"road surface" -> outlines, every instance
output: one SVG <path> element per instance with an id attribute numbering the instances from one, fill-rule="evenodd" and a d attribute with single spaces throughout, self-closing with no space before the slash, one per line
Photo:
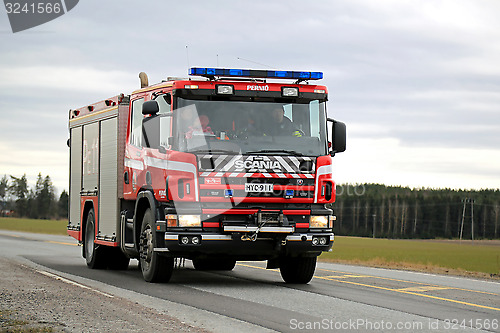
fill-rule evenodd
<path id="1" fill-rule="evenodd" d="M 32 273 L 53 280 L 55 284 L 76 290 L 82 296 L 121 299 L 126 306 L 138 306 L 158 314 L 164 325 L 169 325 L 161 315 L 172 319 L 172 325 L 184 325 L 187 331 L 205 330 L 219 332 L 291 332 L 310 329 L 316 331 L 398 331 L 421 332 L 456 331 L 479 331 L 500 332 L 500 283 L 456 277 L 325 263 L 319 263 L 313 280 L 307 285 L 288 285 L 283 282 L 278 270 L 266 270 L 263 262 L 239 262 L 232 272 L 211 272 L 194 270 L 190 261 L 180 262 L 168 284 L 152 284 L 144 282 L 134 259 L 127 271 L 89 270 L 81 256 L 81 249 L 72 238 L 67 237 L 0 231 L 0 258 L 30 268 Z M 65 330 L 81 330 L 77 324 L 78 315 L 73 315 L 73 326 L 67 324 L 63 315 L 59 314 L 57 318 L 64 324 Z M 122 314 L 121 322 L 137 320 Z M 148 321 L 154 328 L 154 315 L 148 315 Z"/>

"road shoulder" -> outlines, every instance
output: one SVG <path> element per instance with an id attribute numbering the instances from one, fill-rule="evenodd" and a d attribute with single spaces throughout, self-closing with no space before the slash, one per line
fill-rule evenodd
<path id="1" fill-rule="evenodd" d="M 128 300 L 89 288 L 80 287 L 58 278 L 21 264 L 12 259 L 0 258 L 0 281 L 2 281 L 2 289 L 0 293 L 0 329 L 5 330 L 12 330 L 40 332 L 156 332 L 207 332 L 206 330 L 186 324 L 175 318 Z"/>

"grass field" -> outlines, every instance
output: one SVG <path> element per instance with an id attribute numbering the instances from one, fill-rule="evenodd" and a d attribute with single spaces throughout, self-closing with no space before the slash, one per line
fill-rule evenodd
<path id="1" fill-rule="evenodd" d="M 477 273 L 483 276 L 493 275 L 498 277 L 500 273 L 500 241 L 477 241 L 473 243 L 469 241 L 409 240 L 375 239 L 370 238 L 348 237 L 336 236 L 333 252 L 321 254 L 320 260 L 333 262 L 405 269 L 441 273 L 448 273 L 464 275 L 473 275 Z M 40 220 L 9 218 L 0 218 L 0 229 L 9 230 L 51 234 L 66 235 L 67 220 Z"/>
<path id="2" fill-rule="evenodd" d="M 68 222 L 67 220 L 37 220 L 33 219 L 11 218 L 0 217 L 0 230 L 7 230 L 27 232 L 40 233 L 62 235 L 67 235 L 66 230 Z"/>
<path id="3" fill-rule="evenodd" d="M 350 263 L 382 267 L 386 267 L 445 273 L 465 274 L 469 272 L 479 272 L 488 275 L 500 275 L 500 241 L 470 241 L 408 240 L 380 239 L 336 236 L 332 252 L 322 254 L 320 259 L 328 261 L 343 263 Z"/>

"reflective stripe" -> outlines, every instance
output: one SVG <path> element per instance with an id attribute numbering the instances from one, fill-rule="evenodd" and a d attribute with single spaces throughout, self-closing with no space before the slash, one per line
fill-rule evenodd
<path id="1" fill-rule="evenodd" d="M 202 240 L 232 240 L 232 239 L 231 235 L 219 235 L 217 234 L 213 235 L 205 234 L 201 234 Z"/>
<path id="2" fill-rule="evenodd" d="M 172 241 L 177 241 L 178 239 L 178 234 L 175 234 L 165 233 L 165 238 L 163 239 L 167 240 Z"/>
<path id="3" fill-rule="evenodd" d="M 138 170 L 144 170 L 144 166 L 142 161 L 135 160 L 127 158 L 125 158 L 124 165 L 127 167 Z"/>
<path id="4" fill-rule="evenodd" d="M 200 172 L 199 175 L 201 177 L 229 177 L 234 178 L 232 177 L 239 178 L 292 178 L 297 179 L 301 178 L 314 179 L 315 175 L 313 174 L 294 174 L 272 173 L 239 173 L 235 172 L 231 173 L 215 172 Z"/>

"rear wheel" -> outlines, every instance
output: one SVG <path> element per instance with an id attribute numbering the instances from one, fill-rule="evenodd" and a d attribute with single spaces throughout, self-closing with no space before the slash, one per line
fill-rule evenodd
<path id="1" fill-rule="evenodd" d="M 140 258 L 140 266 L 144 279 L 149 282 L 168 282 L 172 275 L 174 264 L 174 258 L 161 256 L 153 249 L 159 245 L 158 235 L 154 228 L 154 217 L 152 211 L 148 208 L 144 214 L 141 226 L 140 242 L 139 246 Z"/>
<path id="2" fill-rule="evenodd" d="M 85 235 L 85 239 L 84 256 L 86 260 L 87 266 L 92 269 L 101 269 L 106 268 L 107 254 L 106 247 L 95 244 L 95 216 L 94 211 L 92 208 L 88 213 L 87 217 Z"/>
<path id="3" fill-rule="evenodd" d="M 234 269 L 237 260 L 225 258 L 208 258 L 206 259 L 193 259 L 193 265 L 196 270 L 213 270 L 230 271 Z"/>
<path id="4" fill-rule="evenodd" d="M 316 266 L 317 257 L 285 257 L 280 259 L 280 272 L 283 279 L 286 283 L 299 284 L 307 284 L 312 278 L 314 274 Z"/>

